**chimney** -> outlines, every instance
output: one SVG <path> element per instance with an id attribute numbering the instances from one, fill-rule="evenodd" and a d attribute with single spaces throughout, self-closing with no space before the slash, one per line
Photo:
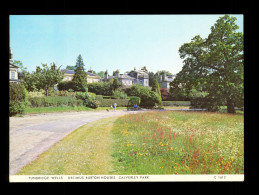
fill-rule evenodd
<path id="1" fill-rule="evenodd" d="M 13 63 L 13 56 L 11 48 L 9 48 L 9 63 Z"/>

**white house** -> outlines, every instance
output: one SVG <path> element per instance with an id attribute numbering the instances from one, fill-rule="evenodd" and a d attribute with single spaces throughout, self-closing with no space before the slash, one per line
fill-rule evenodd
<path id="1" fill-rule="evenodd" d="M 16 83 L 20 82 L 19 81 L 18 76 L 18 69 L 19 67 L 13 64 L 13 56 L 12 51 L 13 50 L 9 49 L 9 82 Z"/>

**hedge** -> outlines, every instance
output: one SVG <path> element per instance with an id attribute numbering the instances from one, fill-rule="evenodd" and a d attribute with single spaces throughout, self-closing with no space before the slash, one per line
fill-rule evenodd
<path id="1" fill-rule="evenodd" d="M 165 106 L 190 106 L 191 104 L 191 102 L 189 101 L 162 101 L 162 105 Z"/>
<path id="2" fill-rule="evenodd" d="M 18 83 L 10 83 L 9 88 L 9 115 L 12 116 L 16 114 L 23 114 L 28 103 L 28 93 L 24 86 L 22 84 Z"/>
<path id="3" fill-rule="evenodd" d="M 47 96 L 43 97 L 31 97 L 29 98 L 30 106 L 33 107 L 56 107 L 64 105 L 67 106 L 82 106 L 83 104 L 83 100 L 79 100 L 74 97 L 56 96 L 54 97 L 50 96 Z"/>
<path id="4" fill-rule="evenodd" d="M 99 99 L 100 103 L 100 107 L 110 107 L 112 105 L 113 107 L 113 105 L 116 101 L 117 107 L 127 107 L 128 105 L 129 99 L 101 99 L 103 100 Z"/>
<path id="5" fill-rule="evenodd" d="M 203 109 L 205 108 L 209 110 L 207 111 L 215 112 L 219 110 L 221 105 L 222 107 L 223 105 L 219 103 L 219 100 L 215 98 L 205 97 L 195 97 L 197 98 L 192 98 L 191 103 L 191 108 L 199 108 Z"/>

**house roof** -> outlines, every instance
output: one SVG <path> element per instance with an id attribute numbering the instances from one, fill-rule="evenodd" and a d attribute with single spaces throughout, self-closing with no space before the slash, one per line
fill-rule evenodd
<path id="1" fill-rule="evenodd" d="M 75 74 L 75 71 L 74 70 L 70 70 L 64 69 L 66 70 L 61 70 L 65 72 L 65 74 Z M 99 77 L 101 76 L 88 72 L 85 73 L 89 76 L 92 76 Z"/>
<path id="2" fill-rule="evenodd" d="M 66 70 L 61 70 L 65 72 L 65 74 L 75 74 L 74 70 L 70 70 L 64 69 Z"/>
<path id="3" fill-rule="evenodd" d="M 17 68 L 18 70 L 19 67 L 11 63 L 9 63 L 9 68 Z"/>
<path id="4" fill-rule="evenodd" d="M 119 74 L 119 79 L 137 79 L 135 78 L 125 74 L 121 74 L 120 76 Z"/>

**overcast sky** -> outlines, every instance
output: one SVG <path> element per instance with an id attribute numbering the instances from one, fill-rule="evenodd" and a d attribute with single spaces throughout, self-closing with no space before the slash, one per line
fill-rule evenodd
<path id="1" fill-rule="evenodd" d="M 194 36 L 199 35 L 203 38 L 206 38 L 210 32 L 210 28 L 215 24 L 216 20 L 223 15 L 59 15 L 12 15 L 10 18 L 10 46 L 13 52 L 14 60 L 20 60 L 29 71 L 35 71 L 36 67 L 44 63 L 50 64 L 51 62 L 55 62 L 57 66 L 64 68 L 68 65 L 75 65 L 77 56 L 82 55 L 86 70 L 92 69 L 97 72 L 108 70 L 110 74 L 117 69 L 122 73 L 132 70 L 135 67 L 139 69 L 144 66 L 150 71 L 155 72 L 159 70 L 166 70 L 174 74 L 178 73 L 181 69 L 183 65 L 178 52 L 180 46 L 185 43 L 190 42 Z M 237 30 L 243 32 L 243 15 L 230 15 L 237 18 L 236 22 L 241 29 Z"/>

